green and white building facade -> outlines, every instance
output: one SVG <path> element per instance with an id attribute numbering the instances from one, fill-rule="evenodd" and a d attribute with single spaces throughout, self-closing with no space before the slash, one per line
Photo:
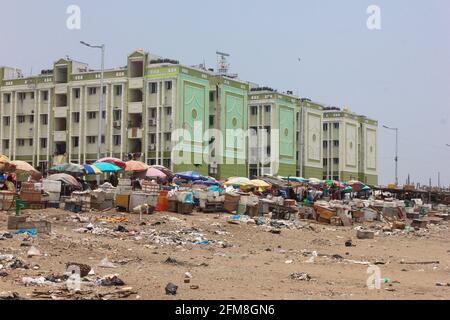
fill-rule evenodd
<path id="1" fill-rule="evenodd" d="M 124 67 L 104 71 L 103 89 L 100 88 L 101 71 L 89 69 L 89 65 L 66 58 L 56 61 L 51 70 L 44 70 L 38 75 L 24 78 L 19 69 L 0 67 L 0 152 L 14 160 L 24 160 L 43 171 L 55 164 L 64 162 L 89 163 L 97 160 L 97 143 L 99 117 L 102 117 L 101 156 L 138 159 L 151 165 L 160 164 L 177 171 L 191 170 L 222 179 L 232 176 L 249 176 L 265 174 L 322 178 L 332 176 L 344 179 L 351 177 L 372 182 L 377 181 L 376 134 L 377 122 L 361 116 L 325 111 L 323 106 L 306 99 L 300 99 L 291 93 L 280 93 L 269 88 L 261 88 L 232 76 L 199 67 L 185 66 L 176 61 L 155 56 L 137 49 L 128 56 Z M 329 150 L 322 146 L 331 139 L 343 145 L 353 143 L 355 147 L 340 148 L 337 158 L 347 160 L 329 168 Z M 344 130 L 335 132 L 324 130 L 326 123 L 341 122 Z M 100 94 L 103 94 L 104 108 L 100 115 Z"/>

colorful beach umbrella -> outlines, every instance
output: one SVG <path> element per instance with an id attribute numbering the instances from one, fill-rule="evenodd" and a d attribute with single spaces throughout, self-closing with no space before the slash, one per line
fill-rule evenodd
<path id="1" fill-rule="evenodd" d="M 117 158 L 109 157 L 104 158 L 100 159 L 96 162 L 104 162 L 113 164 L 123 169 L 125 169 L 126 165 L 127 164 L 123 161 Z"/>
<path id="2" fill-rule="evenodd" d="M 126 164 L 125 169 L 126 172 L 143 172 L 149 169 L 149 166 L 143 162 L 139 161 L 131 160 L 132 161 L 128 161 L 124 164 Z"/>
<path id="3" fill-rule="evenodd" d="M 47 179 L 54 181 L 60 181 L 77 189 L 82 189 L 82 185 L 77 181 L 77 179 L 70 175 L 65 173 L 61 173 L 59 174 L 54 174 L 47 177 Z"/>
<path id="4" fill-rule="evenodd" d="M 33 167 L 33 166 L 26 162 L 17 160 L 18 161 L 10 161 L 9 163 L 14 166 L 15 170 L 15 171 L 19 171 L 27 173 L 36 173 L 40 172 Z"/>
<path id="5" fill-rule="evenodd" d="M 175 176 L 181 179 L 187 180 L 190 181 L 202 180 L 206 180 L 208 179 L 204 177 L 198 173 L 193 171 L 186 171 L 188 172 L 184 172 L 176 173 Z"/>
<path id="6" fill-rule="evenodd" d="M 155 168 L 149 168 L 146 172 L 146 177 L 153 178 L 158 178 L 163 180 L 167 178 L 167 175 L 161 171 Z"/>
<path id="7" fill-rule="evenodd" d="M 258 179 L 255 179 L 250 181 L 251 182 L 253 186 L 260 188 L 270 188 L 271 186 L 270 184 L 262 180 Z"/>
<path id="8" fill-rule="evenodd" d="M 85 170 L 84 170 L 83 166 L 76 164 L 72 163 L 68 163 L 66 164 L 62 164 L 51 167 L 49 170 L 50 173 L 66 173 L 76 175 L 81 175 L 85 174 Z"/>
<path id="9" fill-rule="evenodd" d="M 121 168 L 113 164 L 105 162 L 97 162 L 92 165 L 94 167 L 95 167 L 103 173 L 114 173 L 118 172 L 122 170 Z"/>
<path id="10" fill-rule="evenodd" d="M 85 170 L 87 175 L 97 175 L 102 174 L 102 171 L 97 168 L 97 167 L 90 165 L 83 165 L 84 170 Z"/>
<path id="11" fill-rule="evenodd" d="M 304 178 L 300 177 L 283 177 L 282 180 L 295 182 L 304 183 L 308 182 L 308 180 Z"/>
<path id="12" fill-rule="evenodd" d="M 225 185 L 230 186 L 246 187 L 250 187 L 254 185 L 253 184 L 250 180 L 250 179 L 243 177 L 231 177 L 233 178 L 229 178 L 227 182 L 225 182 Z"/>

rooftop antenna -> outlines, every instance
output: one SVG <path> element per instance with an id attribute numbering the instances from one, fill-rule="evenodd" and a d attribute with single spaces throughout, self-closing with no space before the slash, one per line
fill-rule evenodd
<path id="1" fill-rule="evenodd" d="M 229 70 L 230 66 L 229 62 L 227 61 L 227 57 L 230 57 L 230 54 L 222 52 L 217 51 L 216 53 L 217 57 L 217 69 L 219 74 L 222 75 L 227 75 Z"/>

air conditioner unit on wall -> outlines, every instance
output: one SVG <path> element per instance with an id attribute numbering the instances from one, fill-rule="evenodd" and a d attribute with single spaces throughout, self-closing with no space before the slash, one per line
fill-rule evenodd
<path id="1" fill-rule="evenodd" d="M 115 121 L 114 120 L 113 125 L 115 128 L 120 128 L 121 126 L 121 121 Z"/>

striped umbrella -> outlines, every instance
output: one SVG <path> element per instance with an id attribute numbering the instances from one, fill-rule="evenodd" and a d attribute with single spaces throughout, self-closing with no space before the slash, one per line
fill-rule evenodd
<path id="1" fill-rule="evenodd" d="M 49 170 L 50 173 L 66 173 L 74 175 L 84 175 L 85 173 L 83 166 L 76 164 L 72 163 L 68 163 L 66 164 L 62 164 L 51 167 Z"/>
<path id="2" fill-rule="evenodd" d="M 84 170 L 86 171 L 87 175 L 98 175 L 103 173 L 96 167 L 91 165 L 90 165 L 83 165 Z"/>

